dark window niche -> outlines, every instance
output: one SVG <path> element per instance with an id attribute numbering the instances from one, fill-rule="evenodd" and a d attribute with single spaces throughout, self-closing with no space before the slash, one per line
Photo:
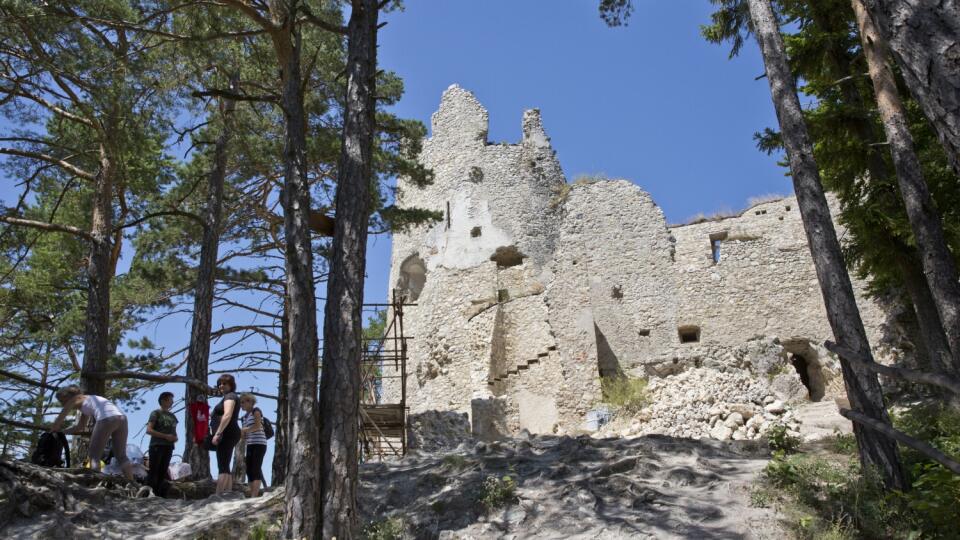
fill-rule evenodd
<path id="1" fill-rule="evenodd" d="M 623 298 L 623 294 L 622 290 L 620 286 L 613 286 L 611 290 L 611 297 L 614 299 L 619 300 Z"/>
<path id="2" fill-rule="evenodd" d="M 499 289 L 497 294 L 498 302 L 506 302 L 510 300 L 508 289 Z"/>
<path id="3" fill-rule="evenodd" d="M 482 228 L 478 226 L 471 228 L 470 235 L 473 239 L 474 238 L 480 237 L 482 233 Z"/>
<path id="4" fill-rule="evenodd" d="M 727 239 L 728 233 L 724 230 L 723 232 L 713 233 L 709 235 L 709 237 L 711 248 L 711 257 L 715 265 L 721 260 L 721 242 Z"/>
<path id="5" fill-rule="evenodd" d="M 690 343 L 695 343 L 700 341 L 700 328 L 697 326 L 686 326 L 678 328 L 678 333 L 681 344 Z"/>
<path id="6" fill-rule="evenodd" d="M 638 331 L 638 335 L 641 337 L 649 337 L 650 335 L 650 329 L 641 329 L 639 330 Z"/>

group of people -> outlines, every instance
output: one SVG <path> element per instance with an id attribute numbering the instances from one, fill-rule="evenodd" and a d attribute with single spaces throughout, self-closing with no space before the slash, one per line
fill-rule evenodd
<path id="1" fill-rule="evenodd" d="M 236 394 L 236 379 L 231 375 L 225 374 L 218 377 L 217 386 L 222 399 L 215 407 L 211 416 L 208 450 L 216 451 L 218 475 L 216 485 L 216 494 L 232 491 L 233 487 L 231 464 L 235 447 L 243 439 L 246 444 L 245 465 L 250 497 L 259 496 L 263 481 L 262 468 L 268 438 L 262 413 L 256 406 L 256 397 L 251 393 Z M 57 390 L 56 397 L 63 407 L 51 428 L 51 432 L 77 433 L 92 420 L 94 424 L 88 448 L 90 468 L 99 472 L 102 456 L 109 440 L 115 458 L 125 477 L 134 480 L 133 467 L 126 453 L 128 432 L 127 418 L 117 406 L 102 396 L 84 394 L 79 386 L 71 385 Z M 170 410 L 174 403 L 174 393 L 162 392 L 158 399 L 160 408 L 150 414 L 145 431 L 150 437 L 148 455 L 149 463 L 147 483 L 156 495 L 162 494 L 174 447 L 178 440 L 177 431 L 178 420 Z M 81 418 L 70 428 L 62 429 L 67 417 L 76 411 L 81 412 Z"/>

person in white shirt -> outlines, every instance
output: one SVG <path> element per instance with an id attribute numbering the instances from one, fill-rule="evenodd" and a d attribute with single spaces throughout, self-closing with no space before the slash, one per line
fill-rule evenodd
<path id="1" fill-rule="evenodd" d="M 132 466 L 126 455 L 128 428 L 127 418 L 112 402 L 101 396 L 83 394 L 79 386 L 70 385 L 57 391 L 56 396 L 63 408 L 51 427 L 52 432 L 60 431 L 68 415 L 77 410 L 81 411 L 81 419 L 71 427 L 62 431 L 67 434 L 75 434 L 92 419 L 96 422 L 91 436 L 88 452 L 90 468 L 96 471 L 100 471 L 100 461 L 108 439 L 112 440 L 113 453 L 127 480 L 134 480 Z"/>
<path id="2" fill-rule="evenodd" d="M 267 440 L 263 426 L 263 418 L 261 410 L 255 407 L 256 397 L 250 393 L 243 393 L 240 397 L 240 407 L 246 414 L 241 418 L 242 424 L 242 436 L 246 443 L 245 467 L 249 486 L 249 497 L 258 497 L 263 479 L 262 465 L 266 450 Z"/>

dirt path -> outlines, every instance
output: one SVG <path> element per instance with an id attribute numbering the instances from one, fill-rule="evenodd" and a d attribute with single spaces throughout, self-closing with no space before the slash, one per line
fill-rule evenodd
<path id="1" fill-rule="evenodd" d="M 758 442 L 695 440 L 652 435 L 634 438 L 606 439 L 537 436 L 490 443 L 465 443 L 456 450 L 410 456 L 395 462 L 362 464 L 359 498 L 363 523 L 400 518 L 404 538 L 442 539 L 545 538 L 583 539 L 656 538 L 781 539 L 787 537 L 780 528 L 773 510 L 750 506 L 750 486 L 767 461 L 762 445 Z M 282 489 L 256 500 L 244 499 L 240 493 L 198 500 L 135 499 L 121 489 L 87 488 L 64 482 L 71 475 L 47 472 L 33 476 L 48 478 L 47 484 L 31 484 L 36 502 L 49 501 L 46 509 L 35 508 L 7 523 L 1 535 L 8 538 L 150 538 L 168 540 L 185 538 L 245 538 L 257 522 L 277 523 L 282 509 Z M 489 512 L 480 501 L 491 478 L 502 483 L 507 475 L 517 484 L 510 503 Z M 33 466 L 22 466 L 25 482 Z M 67 490 L 61 494 L 51 481 Z"/>
<path id="2" fill-rule="evenodd" d="M 468 451 L 410 457 L 392 464 L 367 464 L 363 468 L 360 496 L 364 521 L 378 521 L 392 515 L 402 518 L 406 533 L 417 538 L 469 539 L 474 538 L 607 538 L 785 538 L 772 510 L 750 507 L 750 485 L 768 461 L 758 443 L 679 439 L 661 436 L 648 436 L 629 439 L 602 439 L 559 437 L 537 437 L 478 445 Z M 486 478 L 515 477 L 517 502 L 488 514 L 479 502 Z"/>

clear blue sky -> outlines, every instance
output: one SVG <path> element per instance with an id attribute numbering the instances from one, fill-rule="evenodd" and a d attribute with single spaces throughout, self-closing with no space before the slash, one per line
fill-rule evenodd
<path id="1" fill-rule="evenodd" d="M 727 60 L 729 47 L 709 44 L 699 34 L 700 25 L 707 24 L 713 9 L 708 0 L 634 0 L 635 11 L 627 27 L 608 28 L 598 16 L 597 0 L 405 0 L 406 10 L 385 15 L 386 26 L 380 31 L 379 61 L 382 68 L 398 73 L 405 81 L 405 96 L 394 109 L 399 116 L 419 119 L 427 125 L 445 89 L 454 82 L 473 92 L 490 113 L 490 141 L 519 142 L 523 109 L 541 108 L 543 121 L 569 182 L 584 173 L 631 180 L 652 194 L 670 222 L 681 222 L 700 212 L 742 209 L 749 197 L 773 193 L 790 194 L 793 188 L 776 159 L 756 150 L 752 134 L 776 123 L 767 80 L 755 78 L 764 71 L 756 44 L 747 42 L 738 58 Z M 389 241 L 380 237 L 371 245 L 367 301 L 381 301 L 388 287 Z"/>
<path id="2" fill-rule="evenodd" d="M 790 194 L 792 187 L 774 158 L 755 150 L 752 133 L 776 123 L 766 79 L 755 80 L 764 70 L 755 44 L 748 43 L 738 59 L 727 60 L 728 48 L 708 44 L 699 36 L 699 26 L 708 22 L 712 10 L 708 0 L 635 0 L 636 11 L 626 28 L 607 28 L 598 17 L 595 0 L 406 0 L 406 10 L 385 15 L 386 26 L 380 31 L 379 65 L 402 76 L 407 92 L 393 112 L 428 124 L 444 89 L 455 82 L 474 93 L 490 112 L 490 140 L 518 142 L 523 109 L 540 107 L 545 126 L 569 181 L 584 173 L 630 179 L 651 193 L 670 222 L 680 222 L 698 213 L 743 208 L 750 196 L 772 193 Z M 371 237 L 365 300 L 383 303 L 388 288 L 389 236 Z M 188 317 L 179 317 L 139 332 L 171 350 L 183 345 L 190 327 Z M 148 395 L 146 408 L 130 415 L 132 442 L 147 447 L 139 432 L 160 390 Z M 274 378 L 243 376 L 240 389 L 254 387 L 273 394 Z M 214 327 L 242 322 L 235 314 L 215 313 Z M 0 192 L 7 205 L 17 196 L 9 178 Z M 272 402 L 262 406 L 268 416 L 275 419 Z M 269 478 L 272 444 L 263 468 Z M 182 398 L 182 384 L 170 386 Z"/>

